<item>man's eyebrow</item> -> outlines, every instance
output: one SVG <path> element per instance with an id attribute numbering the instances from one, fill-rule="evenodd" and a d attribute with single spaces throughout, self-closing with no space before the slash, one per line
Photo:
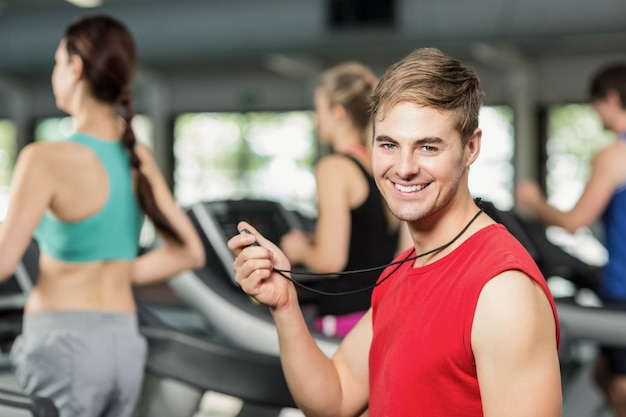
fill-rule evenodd
<path id="1" fill-rule="evenodd" d="M 444 141 L 439 137 L 425 137 L 414 140 L 413 144 L 417 146 L 421 146 L 431 144 L 438 144 Z M 379 135 L 374 138 L 374 142 L 383 142 L 398 143 L 396 140 L 386 135 Z"/>
<path id="2" fill-rule="evenodd" d="M 386 142 L 397 143 L 397 141 L 390 137 L 386 135 L 379 135 L 374 138 L 374 142 Z"/>
<path id="3" fill-rule="evenodd" d="M 439 137 L 427 137 L 416 140 L 414 143 L 417 145 L 421 145 L 434 144 L 442 143 L 443 141 L 444 140 Z"/>

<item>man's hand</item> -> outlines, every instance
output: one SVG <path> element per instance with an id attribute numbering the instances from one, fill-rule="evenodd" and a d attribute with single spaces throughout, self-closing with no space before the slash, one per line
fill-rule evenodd
<path id="1" fill-rule="evenodd" d="M 235 279 L 245 293 L 253 297 L 259 302 L 268 306 L 273 309 L 279 309 L 293 302 L 297 303 L 297 297 L 294 285 L 287 279 L 279 274 L 275 269 L 289 270 L 291 266 L 287 258 L 279 248 L 259 234 L 257 230 L 244 221 L 238 224 L 238 230 L 246 229 L 251 233 L 241 233 L 231 238 L 228 243 L 228 247 L 236 257 L 233 263 L 233 268 L 236 274 Z"/>

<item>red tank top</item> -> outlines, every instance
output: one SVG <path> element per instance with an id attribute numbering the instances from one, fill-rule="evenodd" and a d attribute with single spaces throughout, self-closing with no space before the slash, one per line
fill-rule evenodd
<path id="1" fill-rule="evenodd" d="M 373 315 L 373 337 L 369 356 L 370 386 L 369 416 L 374 417 L 392 416 L 431 417 L 477 417 L 483 415 L 474 358 L 471 346 L 471 333 L 474 313 L 481 290 L 490 279 L 507 270 L 521 270 L 542 287 L 551 304 L 557 328 L 557 347 L 559 342 L 559 330 L 556 308 L 544 278 L 533 260 L 522 245 L 501 225 L 490 225 L 478 231 L 447 256 L 423 267 L 412 268 L 413 261 L 402 264 L 395 273 L 375 289 L 372 297 Z M 389 267 L 380 277 L 384 277 L 395 267 Z M 408 250 L 397 259 L 408 256 Z"/>

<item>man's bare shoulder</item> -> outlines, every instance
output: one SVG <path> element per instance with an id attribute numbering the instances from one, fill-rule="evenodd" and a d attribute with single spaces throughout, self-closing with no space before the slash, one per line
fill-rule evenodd
<path id="1" fill-rule="evenodd" d="M 531 301 L 547 299 L 546 294 L 541 286 L 533 279 L 523 272 L 518 270 L 507 270 L 492 278 L 484 287 L 481 293 L 481 298 L 496 304 L 504 304 L 502 307 L 509 305 L 514 309 L 517 303 L 522 307 Z"/>
<path id="2" fill-rule="evenodd" d="M 555 335 L 556 321 L 547 292 L 537 282 L 521 271 L 515 270 L 510 270 L 502 273 L 493 278 L 484 286 L 479 297 L 474 322 L 474 336 L 487 335 L 497 333 L 508 336 L 512 339 L 525 338 L 524 333 L 530 340 L 534 338 L 533 333 L 541 332 L 540 327 Z"/>

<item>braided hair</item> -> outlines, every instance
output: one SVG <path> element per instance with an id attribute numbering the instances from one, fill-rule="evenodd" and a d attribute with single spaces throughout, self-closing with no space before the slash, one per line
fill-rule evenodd
<path id="1" fill-rule="evenodd" d="M 137 68 L 137 50 L 132 36 L 126 26 L 117 20 L 105 15 L 94 15 L 81 18 L 67 27 L 64 36 L 69 57 L 78 55 L 83 62 L 83 77 L 87 83 L 94 98 L 102 102 L 118 105 L 121 117 L 125 123 L 125 129 L 121 141 L 129 152 L 131 165 L 134 172 L 135 190 L 139 205 L 160 232 L 180 243 L 182 240 L 157 205 L 150 182 L 141 169 L 141 160 L 135 151 L 136 139 L 131 123 L 135 113 L 132 104 L 132 94 L 130 86 Z"/>

